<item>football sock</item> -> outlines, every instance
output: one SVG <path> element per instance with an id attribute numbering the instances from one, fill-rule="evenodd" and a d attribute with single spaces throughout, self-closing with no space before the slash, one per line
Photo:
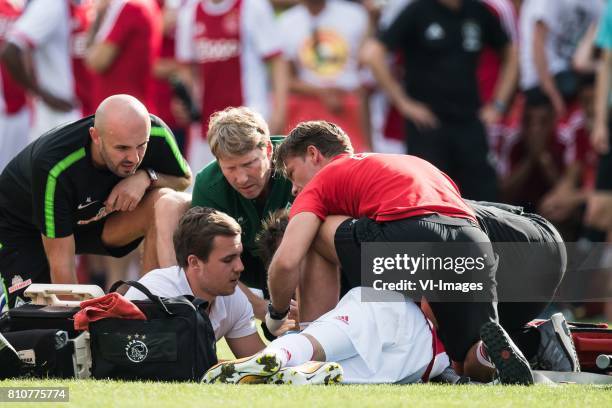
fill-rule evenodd
<path id="1" fill-rule="evenodd" d="M 289 367 L 299 365 L 311 360 L 313 355 L 313 346 L 308 338 L 300 334 L 295 333 L 293 334 L 288 334 L 275 339 L 263 352 L 274 352 L 281 360 L 282 367 Z"/>

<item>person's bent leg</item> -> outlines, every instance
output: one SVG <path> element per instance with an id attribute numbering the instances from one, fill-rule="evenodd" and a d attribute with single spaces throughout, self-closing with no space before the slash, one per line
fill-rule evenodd
<path id="1" fill-rule="evenodd" d="M 164 195 L 156 202 L 154 210 L 155 214 L 155 222 L 157 226 L 156 249 L 159 265 L 162 268 L 169 267 L 177 264 L 173 241 L 173 235 L 181 217 L 191 206 L 191 194 L 180 192 L 172 192 Z"/>
<path id="2" fill-rule="evenodd" d="M 145 241 L 142 266 L 142 271 L 146 272 L 159 267 L 155 242 L 157 234 L 157 226 L 155 222 L 155 206 L 160 198 L 173 190 L 165 189 L 155 189 L 147 192 L 139 204 L 133 211 L 123 212 L 117 212 L 110 215 L 104 225 L 101 238 L 103 245 L 109 248 L 125 246 L 143 237 Z"/>

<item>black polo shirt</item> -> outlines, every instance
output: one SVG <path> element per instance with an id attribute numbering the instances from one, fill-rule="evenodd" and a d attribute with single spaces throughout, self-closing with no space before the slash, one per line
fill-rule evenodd
<path id="1" fill-rule="evenodd" d="M 94 117 L 90 116 L 51 130 L 30 144 L 9 163 L 0 176 L 0 244 L 23 242 L 27 240 L 40 240 L 41 233 L 50 238 L 66 237 L 74 233 L 77 228 L 99 220 L 105 201 L 113 188 L 121 179 L 107 169 L 94 166 L 91 156 L 89 127 L 93 126 Z M 147 149 L 140 168 L 150 168 L 160 173 L 175 176 L 186 176 L 189 169 L 176 144 L 173 134 L 161 119 L 151 115 L 151 132 Z"/>
<path id="2" fill-rule="evenodd" d="M 403 51 L 405 59 L 405 88 L 409 96 L 428 105 L 442 121 L 460 121 L 473 118 L 477 113 L 480 104 L 476 75 L 480 52 L 486 44 L 500 51 L 509 41 L 501 26 L 499 20 L 478 0 L 463 0 L 459 10 L 450 9 L 436 0 L 416 0 L 405 8 L 387 30 L 379 34 L 379 38 L 388 49 Z"/>

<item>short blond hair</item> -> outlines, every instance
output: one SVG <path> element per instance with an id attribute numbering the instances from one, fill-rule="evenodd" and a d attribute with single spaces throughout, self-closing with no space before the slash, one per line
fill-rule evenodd
<path id="1" fill-rule="evenodd" d="M 207 139 L 212 153 L 217 159 L 225 155 L 231 155 L 236 156 L 245 154 L 256 148 L 265 148 L 270 141 L 270 132 L 267 124 L 260 114 L 246 107 L 231 107 L 214 113 L 210 118 Z"/>

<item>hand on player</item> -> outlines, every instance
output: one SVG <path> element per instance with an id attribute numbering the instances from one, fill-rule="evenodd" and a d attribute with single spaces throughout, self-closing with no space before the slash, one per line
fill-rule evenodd
<path id="1" fill-rule="evenodd" d="M 137 207 L 149 186 L 150 186 L 150 179 L 144 170 L 139 170 L 134 174 L 125 178 L 115 185 L 105 203 L 106 209 L 108 213 L 115 211 L 132 211 Z"/>

